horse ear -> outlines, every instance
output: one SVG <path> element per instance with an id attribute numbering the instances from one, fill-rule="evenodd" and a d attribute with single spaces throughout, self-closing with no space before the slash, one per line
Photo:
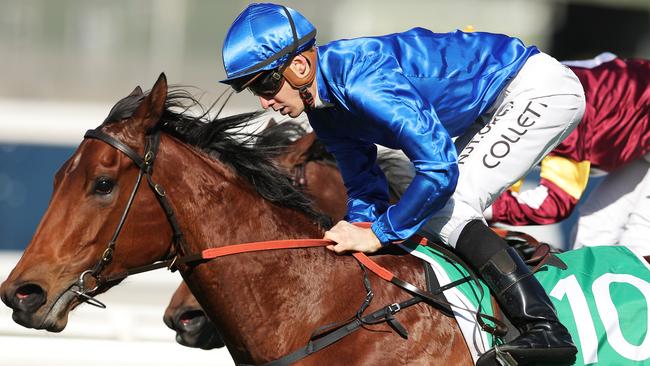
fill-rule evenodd
<path id="1" fill-rule="evenodd" d="M 267 124 L 264 130 L 269 129 L 278 125 L 274 118 L 271 118 Z"/>
<path id="2" fill-rule="evenodd" d="M 290 145 L 288 153 L 286 155 L 288 161 L 295 165 L 301 163 L 305 163 L 308 158 L 306 154 L 311 146 L 312 146 L 316 139 L 316 135 L 312 132 L 295 141 L 295 142 Z"/>
<path id="3" fill-rule="evenodd" d="M 166 77 L 162 72 L 158 79 L 149 93 L 143 100 L 137 108 L 133 115 L 133 119 L 135 127 L 139 128 L 146 132 L 157 125 L 164 111 L 168 88 Z M 138 87 L 134 92 L 140 88 Z"/>
<path id="4" fill-rule="evenodd" d="M 132 97 L 139 96 L 143 95 L 143 92 L 140 86 L 136 86 L 136 87 L 128 96 L 128 97 Z"/>

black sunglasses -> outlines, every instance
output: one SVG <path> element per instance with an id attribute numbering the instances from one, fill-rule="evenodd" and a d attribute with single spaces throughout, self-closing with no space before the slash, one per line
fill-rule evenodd
<path id="1" fill-rule="evenodd" d="M 285 79 L 280 70 L 268 70 L 260 73 L 255 79 L 250 82 L 248 87 L 254 95 L 259 96 L 271 96 L 277 94 L 280 90 L 284 84 Z"/>
<path id="2" fill-rule="evenodd" d="M 241 78 L 244 79 L 238 82 L 234 82 L 230 85 L 236 92 L 240 92 L 247 88 L 256 96 L 269 96 L 278 93 L 284 84 L 284 78 L 280 69 L 275 69 L 271 70 L 267 70 L 260 72 L 249 78 Z M 284 70 L 284 67 L 280 68 Z"/>

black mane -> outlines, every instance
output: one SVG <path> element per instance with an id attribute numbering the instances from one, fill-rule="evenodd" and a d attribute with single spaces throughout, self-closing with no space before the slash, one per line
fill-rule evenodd
<path id="1" fill-rule="evenodd" d="M 305 136 L 307 132 L 298 122 L 292 121 L 289 121 L 278 124 L 271 127 L 268 127 L 261 132 L 256 143 L 265 146 L 281 146 L 288 147 L 293 142 Z"/>
<path id="2" fill-rule="evenodd" d="M 165 110 L 158 126 L 161 130 L 174 136 L 185 142 L 198 148 L 231 167 L 238 175 L 247 180 L 262 197 L 277 204 L 297 209 L 305 213 L 323 228 L 329 228 L 332 222 L 327 216 L 314 210 L 312 206 L 312 201 L 294 187 L 290 178 L 277 167 L 272 159 L 283 152 L 286 145 L 274 141 L 264 142 L 256 131 L 251 132 L 250 124 L 263 113 L 259 111 L 239 114 L 222 118 L 208 116 L 218 101 L 206 109 L 189 91 L 179 88 L 172 88 L 168 93 L 165 105 Z M 109 123 L 129 118 L 143 99 L 145 95 L 131 95 L 117 102 L 110 112 L 104 123 Z"/>

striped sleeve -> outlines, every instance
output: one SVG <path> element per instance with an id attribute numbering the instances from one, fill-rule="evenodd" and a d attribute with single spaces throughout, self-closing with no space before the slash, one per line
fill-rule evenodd
<path id="1" fill-rule="evenodd" d="M 542 162 L 541 180 L 538 186 L 532 189 L 521 192 L 517 192 L 511 189 L 503 193 L 492 205 L 492 216 L 491 221 L 501 222 L 513 225 L 550 224 L 558 222 L 568 217 L 576 206 L 587 185 L 590 165 L 588 161 L 578 162 L 559 156 L 547 156 Z"/>

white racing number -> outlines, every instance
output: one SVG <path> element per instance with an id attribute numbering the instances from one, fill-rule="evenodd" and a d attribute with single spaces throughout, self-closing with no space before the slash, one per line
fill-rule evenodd
<path id="1" fill-rule="evenodd" d="M 629 343 L 623 336 L 619 319 L 619 314 L 611 298 L 610 287 L 611 283 L 624 283 L 633 286 L 644 295 L 647 310 L 650 303 L 650 283 L 629 274 L 619 274 L 607 273 L 598 277 L 592 284 L 592 291 L 598 314 L 605 328 L 607 340 L 611 347 L 624 358 L 634 361 L 641 361 L 650 358 L 650 314 L 635 314 L 636 319 L 647 321 L 645 338 L 641 344 L 637 346 Z M 571 275 L 559 281 L 549 294 L 560 301 L 566 296 L 574 316 L 585 365 L 598 362 L 598 339 L 592 315 L 588 306 L 586 297 L 575 275 Z"/>

